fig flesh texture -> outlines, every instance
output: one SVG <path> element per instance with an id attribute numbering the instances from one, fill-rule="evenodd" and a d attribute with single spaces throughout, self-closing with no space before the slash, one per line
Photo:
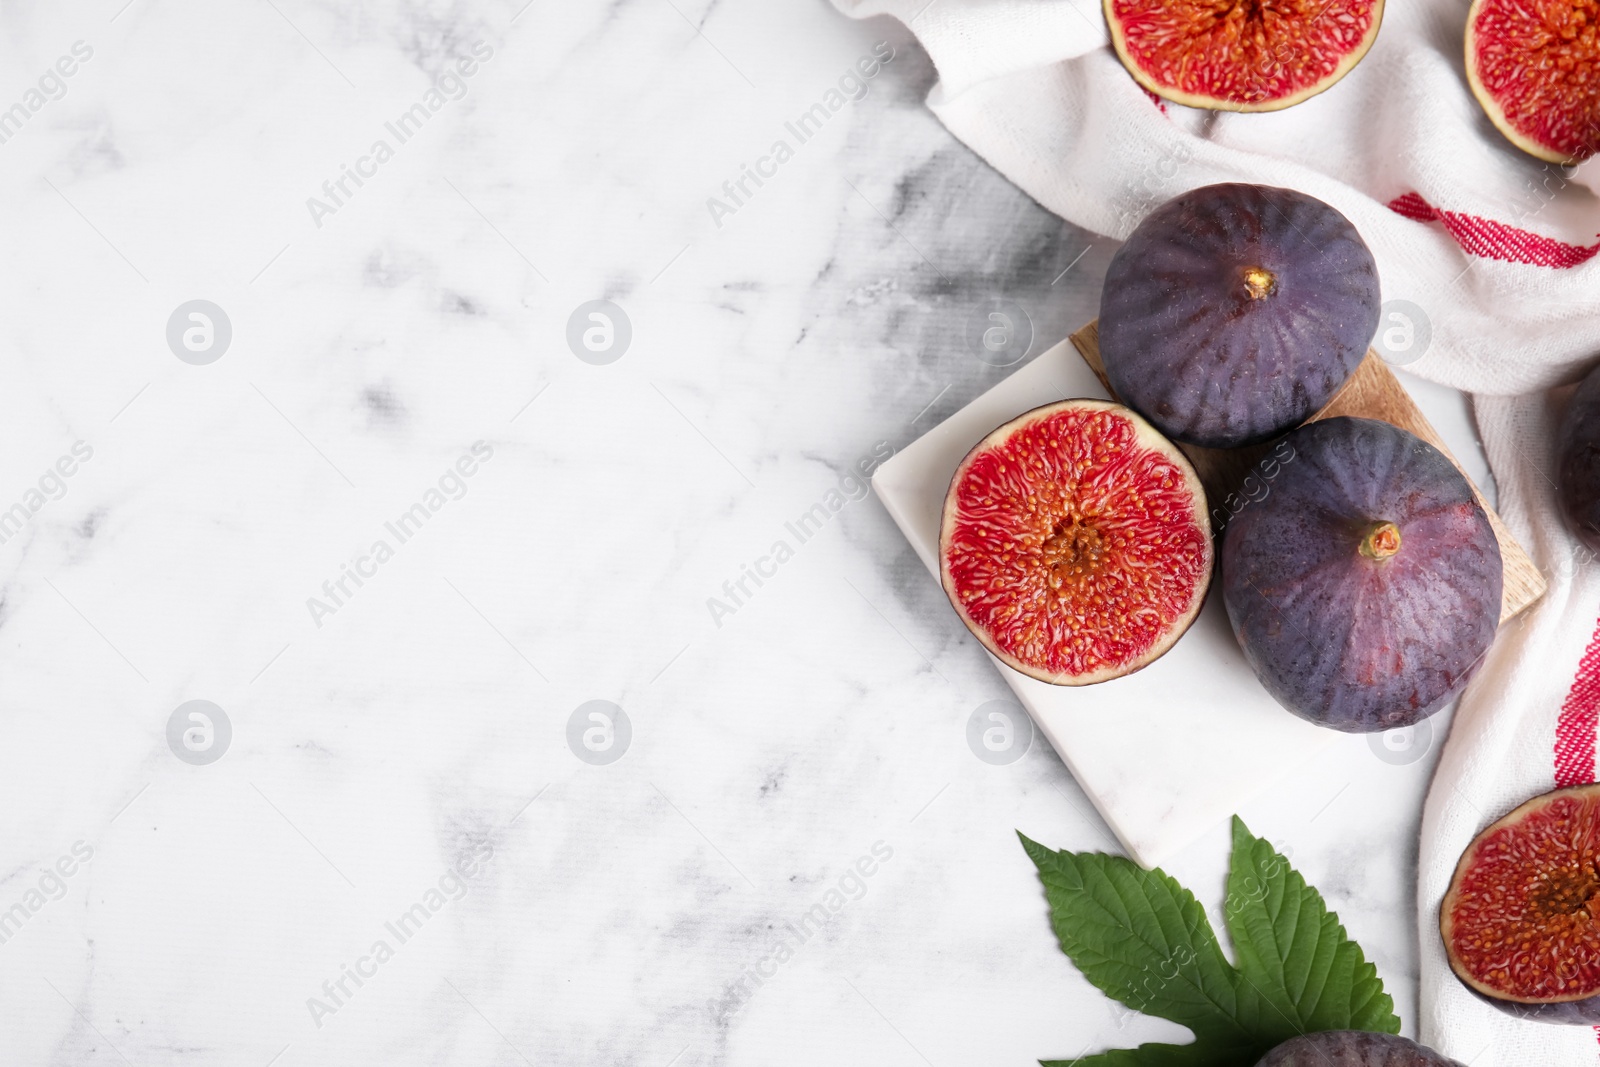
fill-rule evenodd
<path id="1" fill-rule="evenodd" d="M 1557 163 L 1574 163 L 1591 157 L 1600 146 L 1600 0 L 1475 0 L 1469 11 L 1465 36 L 1466 68 L 1469 85 L 1491 121 L 1513 144 L 1539 159 Z"/>
<path id="2" fill-rule="evenodd" d="M 1376 38 L 1384 9 L 1381 0 L 1143 0 L 1103 0 L 1112 43 L 1120 60 L 1139 84 L 1163 98 L 1192 107 L 1245 112 L 1280 110 L 1324 91 L 1345 76 L 1364 57 Z"/>
<path id="3" fill-rule="evenodd" d="M 1256 1067 L 1463 1067 L 1460 1063 L 1408 1039 L 1395 1035 L 1354 1031 L 1325 1031 L 1296 1037 L 1278 1046 L 1258 1063 Z"/>
<path id="4" fill-rule="evenodd" d="M 959 616 L 990 652 L 1016 670 L 1054 685 L 1082 686 L 1129 674 L 1158 658 L 1181 636 L 1199 612 L 1210 581 L 1214 554 L 1203 489 L 1187 458 L 1130 409 L 1105 401 L 1076 398 L 1035 409 L 998 428 L 970 451 L 953 476 L 941 519 L 941 581 Z"/>
<path id="5" fill-rule="evenodd" d="M 1381 300 L 1376 260 L 1349 220 L 1329 204 L 1292 190 L 1230 182 L 1191 190 L 1158 207 L 1137 228 L 1111 260 L 1103 291 L 1098 324 L 1101 357 L 1114 392 L 1169 437 L 1210 448 L 1236 447 L 1268 440 L 1302 423 L 1326 404 L 1362 361 L 1378 325 Z"/>
<path id="6" fill-rule="evenodd" d="M 1572 397 L 1561 423 L 1558 436 L 1558 484 L 1560 505 L 1571 531 L 1591 551 L 1600 552 L 1600 365 L 1585 377 Z"/>
<path id="7" fill-rule="evenodd" d="M 1600 785 L 1563 788 L 1530 800 L 1484 830 L 1463 853 L 1441 907 L 1440 930 L 1453 972 L 1470 990 L 1507 1013 L 1528 1020 L 1579 1025 L 1600 1024 Z"/>
<path id="8" fill-rule="evenodd" d="M 1313 722 L 1348 732 L 1369 732 L 1408 726 L 1438 710 L 1465 685 L 1494 638 L 1501 609 L 1503 576 L 1498 540 L 1471 486 L 1445 455 L 1409 432 L 1377 420 L 1337 417 L 1310 423 L 1285 437 L 1287 456 L 1266 497 L 1246 505 L 1228 525 L 1221 550 L 1224 597 L 1232 627 L 1246 658 L 1270 693 L 1289 710 Z"/>

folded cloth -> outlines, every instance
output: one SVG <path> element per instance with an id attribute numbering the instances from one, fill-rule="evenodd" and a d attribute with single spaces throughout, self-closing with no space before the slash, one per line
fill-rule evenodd
<path id="1" fill-rule="evenodd" d="M 1499 509 L 1512 533 L 1542 567 L 1551 587 L 1539 604 L 1503 626 L 1479 673 L 1460 701 L 1424 810 L 1418 889 L 1423 1041 L 1473 1067 L 1590 1067 L 1600 1061 L 1600 1046 L 1595 1029 L 1516 1021 L 1470 995 L 1450 971 L 1439 932 L 1439 908 L 1461 854 L 1484 827 L 1528 799 L 1552 788 L 1594 781 L 1596 766 L 1596 713 L 1600 706 L 1600 571 L 1589 552 L 1571 538 L 1558 511 L 1553 484 L 1555 431 L 1568 388 L 1516 397 L 1475 397 L 1475 414 L 1499 488 Z"/>
<path id="2" fill-rule="evenodd" d="M 1128 76 L 1111 50 L 1100 4 L 1091 0 L 833 0 L 849 16 L 892 15 L 913 31 L 940 73 L 926 103 L 956 136 L 1050 211 L 1095 233 L 1123 240 L 1151 208 L 1186 189 L 1227 180 L 1292 187 L 1334 204 L 1352 220 L 1374 252 L 1382 276 L 1389 355 L 1413 374 L 1469 392 L 1499 493 L 1499 511 L 1550 581 L 1545 599 L 1505 628 L 1460 704 L 1424 813 L 1418 898 L 1422 969 L 1420 1035 L 1432 1046 L 1475 1067 L 1591 1067 L 1600 1062 L 1600 1042 L 1592 1029 L 1518 1022 L 1477 1001 L 1449 975 L 1437 931 L 1437 909 L 1459 854 L 1478 830 L 1522 801 L 1555 786 L 1593 780 L 1600 687 L 1600 571 L 1563 529 L 1554 500 L 1552 438 L 1558 403 L 1550 388 L 1577 377 L 1600 352 L 1599 167 L 1546 164 L 1516 150 L 1488 121 L 1466 85 L 1463 52 L 1467 0 L 1392 1 L 1369 56 L 1332 89 L 1284 111 L 1263 114 L 1209 113 L 1155 100 Z"/>

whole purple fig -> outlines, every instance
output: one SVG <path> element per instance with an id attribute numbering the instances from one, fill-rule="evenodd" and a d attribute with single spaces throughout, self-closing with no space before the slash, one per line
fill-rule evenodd
<path id="1" fill-rule="evenodd" d="M 1460 1063 L 1408 1039 L 1394 1035 L 1356 1031 L 1327 1031 L 1297 1037 L 1277 1046 L 1258 1063 L 1256 1067 L 1463 1067 Z"/>
<path id="2" fill-rule="evenodd" d="M 1244 184 L 1218 184 L 1189 191 L 1154 209 L 1113 257 L 1105 280 L 1098 324 L 1100 350 L 1108 380 L 1120 398 L 1170 438 L 1210 447 L 1231 447 L 1267 440 L 1303 422 L 1328 402 L 1364 358 L 1379 322 L 1380 290 L 1375 259 L 1349 220 L 1329 204 L 1293 190 Z"/>
<path id="3" fill-rule="evenodd" d="M 1270 693 L 1286 708 L 1314 722 L 1349 732 L 1370 732 L 1411 725 L 1440 708 L 1465 685 L 1494 637 L 1501 611 L 1503 572 L 1496 534 L 1467 480 L 1441 452 L 1405 430 L 1371 419 L 1336 417 L 1313 422 L 1286 435 L 1275 475 L 1260 498 L 1246 504 L 1225 530 L 1220 559 L 1226 609 L 1244 655 Z"/>
<path id="4" fill-rule="evenodd" d="M 1590 550 L 1600 552 L 1600 365 L 1587 374 L 1573 396 L 1560 425 L 1558 444 L 1558 483 L 1561 509 L 1574 535 Z"/>

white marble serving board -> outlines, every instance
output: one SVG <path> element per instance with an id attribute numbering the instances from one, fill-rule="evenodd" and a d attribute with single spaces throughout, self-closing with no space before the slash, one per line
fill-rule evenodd
<path id="1" fill-rule="evenodd" d="M 1218 588 L 1214 585 L 1199 618 L 1172 650 L 1150 666 L 1130 676 L 1088 687 L 1059 687 L 1031 679 L 990 658 L 1133 859 L 1147 867 L 1159 864 L 1338 738 L 1338 734 L 1293 717 L 1265 692 L 1244 660 L 1229 626 Z M 1064 340 L 982 395 L 880 467 L 872 479 L 878 496 L 937 581 L 937 548 L 941 506 L 954 469 L 972 445 L 997 426 L 1034 407 L 1068 397 L 1107 397 L 1106 391 L 1069 342 Z"/>

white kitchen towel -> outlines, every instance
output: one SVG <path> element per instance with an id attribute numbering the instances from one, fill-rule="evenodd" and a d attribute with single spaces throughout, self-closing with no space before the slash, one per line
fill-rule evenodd
<path id="1" fill-rule="evenodd" d="M 1600 705 L 1600 573 L 1589 552 L 1571 538 L 1559 513 L 1552 481 L 1555 475 L 1555 430 L 1570 388 L 1513 397 L 1477 397 L 1473 404 L 1499 490 L 1499 508 L 1510 529 L 1545 571 L 1551 587 L 1540 604 L 1503 627 L 1477 678 L 1460 701 L 1424 813 L 1418 892 L 1424 1040 L 1473 1067 L 1592 1065 L 1600 1061 L 1600 1041 L 1592 1028 L 1516 1022 L 1468 994 L 1449 970 L 1438 928 L 1439 908 L 1460 855 L 1482 828 L 1531 797 L 1554 787 L 1592 782 L 1596 772 L 1596 712 Z"/>
<path id="2" fill-rule="evenodd" d="M 1425 811 L 1419 889 L 1423 1040 L 1473 1067 L 1594 1067 L 1600 1060 L 1595 1031 L 1517 1022 L 1477 1002 L 1448 975 L 1436 933 L 1437 907 L 1458 855 L 1476 831 L 1529 796 L 1595 775 L 1595 709 L 1600 699 L 1600 646 L 1592 648 L 1600 602 L 1600 574 L 1577 554 L 1554 509 L 1550 387 L 1574 378 L 1600 354 L 1600 228 L 1600 165 L 1569 169 L 1535 160 L 1512 147 L 1486 119 L 1464 80 L 1463 43 L 1468 0 L 1391 0 L 1376 45 L 1358 67 L 1334 88 L 1293 108 L 1270 114 L 1212 113 L 1157 102 L 1131 80 L 1109 47 L 1101 6 L 1094 0 L 833 0 L 851 16 L 894 15 L 914 32 L 939 71 L 927 104 L 957 137 L 1051 211 L 1086 229 L 1121 240 L 1156 205 L 1184 190 L 1225 180 L 1294 187 L 1333 204 L 1351 218 L 1376 255 L 1386 303 L 1384 328 L 1402 329 L 1387 301 L 1410 303 L 1409 372 L 1473 393 L 1479 426 L 1499 489 L 1500 511 L 1550 580 L 1547 598 L 1504 632 L 1462 701 Z"/>

